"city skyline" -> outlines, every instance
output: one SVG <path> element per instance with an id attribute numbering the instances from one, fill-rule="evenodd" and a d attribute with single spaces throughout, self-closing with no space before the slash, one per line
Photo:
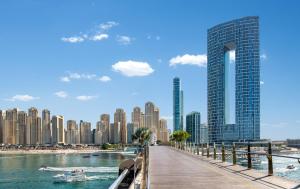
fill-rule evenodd
<path id="1" fill-rule="evenodd" d="M 299 66 L 296 62 L 299 58 L 298 52 L 300 41 L 296 36 L 300 32 L 299 15 L 297 8 L 299 4 L 296 0 L 287 4 L 283 1 L 224 2 L 220 1 L 206 2 L 191 1 L 187 3 L 178 1 L 154 2 L 117 3 L 88 1 L 82 2 L 75 2 L 71 5 L 67 2 L 59 2 L 55 5 L 45 2 L 32 1 L 30 3 L 12 1 L 0 3 L 0 19 L 3 28 L 0 32 L 0 49 L 3 53 L 0 60 L 3 82 L 0 97 L 0 110 L 18 107 L 23 110 L 33 107 L 50 109 L 52 115 L 59 114 L 64 115 L 64 120 L 89 120 L 94 128 L 100 114 L 107 113 L 112 115 L 117 107 L 124 108 L 128 121 L 133 107 L 148 101 L 156 102 L 160 109 L 160 115 L 168 120 L 168 127 L 172 130 L 172 79 L 177 75 L 184 84 L 184 113 L 195 111 L 201 112 L 202 122 L 207 122 L 207 91 L 206 43 L 207 29 L 226 21 L 247 16 L 256 15 L 260 17 L 261 105 L 261 138 L 281 139 L 297 138 L 300 125 L 298 97 L 300 93 L 298 72 Z M 210 9 L 221 13 L 217 17 Z M 272 9 L 267 8 L 271 2 Z M 126 14 L 135 11 L 134 15 Z"/>

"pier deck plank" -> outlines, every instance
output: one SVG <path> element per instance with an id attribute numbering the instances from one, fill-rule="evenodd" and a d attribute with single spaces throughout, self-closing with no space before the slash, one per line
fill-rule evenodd
<path id="1" fill-rule="evenodd" d="M 266 178 L 268 181 L 273 180 L 275 184 L 263 181 L 264 177 L 259 174 L 253 174 L 257 171 L 251 171 L 252 175 L 247 177 L 240 174 L 242 171 L 241 169 L 234 171 L 236 169 L 242 167 L 238 166 L 233 166 L 234 168 L 232 172 L 225 169 L 220 168 L 220 164 L 218 165 L 215 163 L 214 165 L 202 159 L 204 157 L 199 157 L 165 146 L 150 146 L 149 168 L 150 188 L 153 189 L 191 189 L 195 188 L 208 189 L 263 189 L 278 188 L 282 189 L 287 188 L 300 188 L 300 185 L 294 182 L 290 182 L 276 177 Z M 283 184 L 277 186 L 276 183 L 282 183 L 282 181 L 287 181 Z"/>

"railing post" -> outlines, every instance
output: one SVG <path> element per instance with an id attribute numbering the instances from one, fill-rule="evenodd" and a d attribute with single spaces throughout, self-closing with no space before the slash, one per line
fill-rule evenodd
<path id="1" fill-rule="evenodd" d="M 199 155 L 199 144 L 197 144 L 197 155 Z"/>
<path id="2" fill-rule="evenodd" d="M 207 143 L 207 157 L 208 159 L 210 155 L 209 152 L 209 143 Z"/>
<path id="3" fill-rule="evenodd" d="M 273 168 L 272 153 L 272 145 L 270 141 L 268 144 L 268 156 L 267 154 L 268 162 L 268 174 L 269 176 L 273 175 Z"/>
<path id="4" fill-rule="evenodd" d="M 215 161 L 216 159 L 216 153 L 217 149 L 216 151 L 216 145 L 214 141 L 214 157 L 213 155 L 214 159 Z"/>
<path id="5" fill-rule="evenodd" d="M 250 142 L 248 142 L 247 151 L 248 166 L 248 169 L 252 169 L 252 164 L 251 153 L 251 149 Z"/>
<path id="6" fill-rule="evenodd" d="M 236 148 L 235 143 L 233 143 L 232 150 L 232 155 L 233 165 L 236 165 L 237 161 L 236 156 Z"/>
<path id="7" fill-rule="evenodd" d="M 225 150 L 224 141 L 222 144 L 222 162 L 225 162 Z"/>

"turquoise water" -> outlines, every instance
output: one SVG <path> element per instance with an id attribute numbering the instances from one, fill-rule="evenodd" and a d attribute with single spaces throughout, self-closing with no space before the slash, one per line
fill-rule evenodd
<path id="1" fill-rule="evenodd" d="M 88 158 L 83 158 L 84 154 L 67 154 L 63 155 L 49 154 L 35 155 L 37 154 L 15 155 L 0 155 L 0 188 L 11 189 L 22 189 L 26 188 L 35 189 L 54 189 L 87 188 L 107 189 L 114 181 L 118 175 L 118 165 L 125 159 L 132 157 L 132 156 L 116 153 L 99 153 L 99 156 L 91 156 Z M 64 172 L 62 171 L 71 167 L 80 167 L 86 170 L 89 181 L 74 183 L 55 183 L 53 177 Z M 55 171 L 40 171 L 39 169 L 41 165 L 45 165 L 49 167 L 53 167 Z"/>

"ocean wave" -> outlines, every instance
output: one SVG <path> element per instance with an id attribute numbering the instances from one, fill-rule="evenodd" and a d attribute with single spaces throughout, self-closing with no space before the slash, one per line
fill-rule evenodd
<path id="1" fill-rule="evenodd" d="M 83 170 L 85 172 L 94 172 L 103 173 L 114 172 L 118 172 L 118 167 L 44 167 L 46 168 L 42 167 L 38 169 L 41 171 L 45 171 L 60 172 L 67 172 L 72 171 L 77 169 L 78 170 Z"/>

